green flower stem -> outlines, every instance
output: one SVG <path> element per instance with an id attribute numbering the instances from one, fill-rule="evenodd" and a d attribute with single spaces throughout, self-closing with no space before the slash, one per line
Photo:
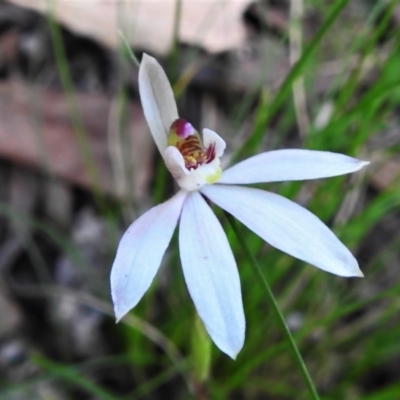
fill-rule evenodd
<path id="1" fill-rule="evenodd" d="M 274 312 L 281 327 L 283 333 L 287 341 L 304 380 L 310 393 L 312 400 L 320 400 L 311 377 L 304 362 L 296 344 L 283 316 L 279 308 L 278 304 L 266 279 L 258 263 L 246 242 L 244 236 L 239 228 L 237 221 L 229 214 L 226 211 L 225 214 L 239 240 L 239 241 L 243 248 L 244 252 L 253 268 L 255 269 L 266 290 L 268 300 Z"/>
<path id="2" fill-rule="evenodd" d="M 193 381 L 196 399 L 208 399 L 208 396 L 206 383 L 210 375 L 211 359 L 211 353 L 212 347 L 211 340 L 197 312 L 195 312 L 195 318 L 192 331 L 191 344 L 191 364 Z"/>

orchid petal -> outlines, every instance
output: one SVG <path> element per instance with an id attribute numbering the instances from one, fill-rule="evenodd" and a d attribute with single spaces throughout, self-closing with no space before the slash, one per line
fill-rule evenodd
<path id="1" fill-rule="evenodd" d="M 155 142 L 162 155 L 167 145 L 167 136 L 172 124 L 178 117 L 178 112 L 172 89 L 164 71 L 156 59 L 144 53 L 139 70 L 139 90 L 142 105 L 146 119 Z"/>
<path id="2" fill-rule="evenodd" d="M 329 229 L 314 215 L 304 208 L 281 196 L 257 189 L 224 185 L 215 185 L 211 186 L 204 186 L 200 191 L 216 204 L 228 212 L 271 245 L 293 256 L 311 264 L 323 270 L 342 276 L 363 276 L 356 260 L 350 252 Z"/>
<path id="3" fill-rule="evenodd" d="M 249 158 L 224 171 L 219 183 L 232 184 L 248 184 L 264 182 L 291 181 L 323 178 L 341 175 L 353 172 L 358 170 L 369 163 L 342 154 L 322 151 L 317 151 L 297 149 L 286 149 L 267 152 Z"/>
<path id="4" fill-rule="evenodd" d="M 215 145 L 215 149 L 216 157 L 219 157 L 218 158 L 222 156 L 226 147 L 226 142 L 215 132 L 209 129 L 205 128 L 204 130 L 203 128 L 203 142 L 204 148 L 208 148 L 209 146 L 213 144 Z"/>
<path id="5" fill-rule="evenodd" d="M 165 163 L 167 168 L 171 173 L 175 180 L 178 181 L 190 173 L 185 166 L 185 164 L 183 156 L 177 148 L 173 146 L 168 146 L 165 150 L 163 155 Z"/>
<path id="6" fill-rule="evenodd" d="M 179 243 L 181 260 L 186 283 L 197 310 L 210 336 L 216 345 L 233 359 L 243 346 L 245 331 L 245 320 L 243 308 L 239 276 L 234 258 L 225 234 L 218 220 L 199 192 L 193 192 L 187 198 L 182 211 L 179 233 Z"/>
<path id="7" fill-rule="evenodd" d="M 111 273 L 111 289 L 116 319 L 120 320 L 127 312 L 137 304 L 150 285 L 160 265 L 163 256 L 174 232 L 184 201 L 187 195 L 185 192 L 180 192 L 168 201 L 149 210 L 138 219 L 130 226 L 121 239 Z"/>

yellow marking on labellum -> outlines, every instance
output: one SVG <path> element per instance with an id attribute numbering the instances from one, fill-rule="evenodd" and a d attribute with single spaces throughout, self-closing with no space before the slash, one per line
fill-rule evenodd
<path id="1" fill-rule="evenodd" d="M 212 184 L 217 182 L 221 178 L 222 172 L 221 168 L 219 167 L 218 167 L 215 172 L 214 174 L 209 175 L 205 177 L 207 184 Z"/>

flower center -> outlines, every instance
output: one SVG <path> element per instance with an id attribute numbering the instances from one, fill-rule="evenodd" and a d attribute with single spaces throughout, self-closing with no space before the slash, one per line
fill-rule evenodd
<path id="1" fill-rule="evenodd" d="M 168 145 L 176 147 L 182 155 L 185 163 L 185 167 L 189 170 L 197 169 L 201 165 L 209 163 L 215 159 L 215 144 L 210 145 L 207 149 L 204 149 L 200 135 L 193 127 L 190 123 L 183 119 L 180 118 L 175 120 L 171 126 L 168 139 Z"/>

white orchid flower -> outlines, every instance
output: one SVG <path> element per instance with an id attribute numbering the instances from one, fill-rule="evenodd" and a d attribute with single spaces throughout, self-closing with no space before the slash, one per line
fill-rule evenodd
<path id="1" fill-rule="evenodd" d="M 111 286 L 116 318 L 120 319 L 137 304 L 151 284 L 179 220 L 179 239 L 180 257 L 186 283 L 195 306 L 211 338 L 220 349 L 234 359 L 243 346 L 245 333 L 245 324 L 239 276 L 236 263 L 224 231 L 205 199 L 205 197 L 231 214 L 272 246 L 330 273 L 342 276 L 363 276 L 353 255 L 317 217 L 299 205 L 279 195 L 257 189 L 234 185 L 266 182 L 291 181 L 337 176 L 357 171 L 368 163 L 343 155 L 329 152 L 294 149 L 271 151 L 254 156 L 222 172 L 220 166 L 220 160 L 225 148 L 225 142 L 218 134 L 208 129 L 204 129 L 202 138 L 191 124 L 179 118 L 171 86 L 162 68 L 154 58 L 144 54 L 139 71 L 139 89 L 145 116 L 156 144 L 168 168 L 181 189 L 174 197 L 148 211 L 132 224 L 121 239 L 111 273 Z"/>

